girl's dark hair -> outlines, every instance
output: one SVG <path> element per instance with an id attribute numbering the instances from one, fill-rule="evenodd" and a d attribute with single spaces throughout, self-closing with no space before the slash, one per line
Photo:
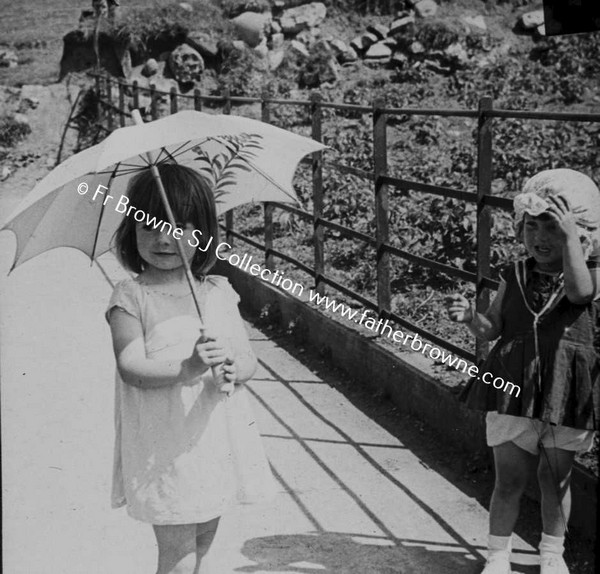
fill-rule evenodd
<path id="1" fill-rule="evenodd" d="M 201 241 L 191 263 L 192 272 L 197 278 L 208 272 L 216 262 L 215 248 L 219 241 L 217 216 L 213 192 L 208 182 L 197 171 L 182 165 L 165 163 L 157 166 L 164 187 L 177 224 L 190 223 L 202 233 L 202 237 L 194 236 Z M 130 180 L 127 190 L 129 205 L 148 214 L 150 218 L 155 217 L 157 221 L 168 221 L 157 184 L 149 168 L 142 171 Z M 133 216 L 125 216 L 115 234 L 115 242 L 118 258 L 126 268 L 136 273 L 144 271 L 145 263 L 138 253 L 136 238 L 136 222 Z M 206 249 L 212 239 L 213 243 L 210 248 Z"/>

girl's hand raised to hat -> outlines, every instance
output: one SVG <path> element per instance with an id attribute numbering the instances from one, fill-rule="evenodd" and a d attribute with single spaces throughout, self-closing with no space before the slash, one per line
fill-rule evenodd
<path id="1" fill-rule="evenodd" d="M 470 302 L 462 294 L 453 294 L 445 298 L 445 304 L 449 317 L 453 321 L 463 323 L 472 323 L 474 316 Z"/>
<path id="2" fill-rule="evenodd" d="M 553 217 L 557 224 L 557 230 L 559 234 L 564 241 L 571 239 L 578 241 L 578 232 L 575 214 L 570 205 L 568 199 L 561 194 L 546 198 L 550 205 L 546 211 Z"/>

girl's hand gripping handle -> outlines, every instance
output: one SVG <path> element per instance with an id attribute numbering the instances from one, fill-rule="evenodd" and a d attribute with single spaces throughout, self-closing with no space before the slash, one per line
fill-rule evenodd
<path id="1" fill-rule="evenodd" d="M 219 391 L 231 396 L 234 390 L 234 383 L 231 376 L 231 366 L 233 362 L 227 355 L 224 345 L 217 339 L 210 336 L 203 332 L 195 345 L 194 358 L 206 368 L 210 367 L 212 372 L 215 383 Z"/>

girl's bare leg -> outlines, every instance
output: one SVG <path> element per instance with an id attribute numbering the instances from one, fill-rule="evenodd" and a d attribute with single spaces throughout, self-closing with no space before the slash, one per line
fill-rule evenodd
<path id="1" fill-rule="evenodd" d="M 207 554 L 212 544 L 215 537 L 220 518 L 217 518 L 210 521 L 196 525 L 196 567 L 195 574 L 208 574 L 212 572 L 209 565 L 209 558 Z"/>
<path id="2" fill-rule="evenodd" d="M 512 534 L 519 512 L 520 500 L 526 486 L 528 477 L 535 463 L 536 457 L 511 442 L 507 442 L 493 447 L 494 455 L 496 479 L 490 507 L 490 535 L 507 537 Z"/>
<path id="3" fill-rule="evenodd" d="M 181 525 L 153 525 L 154 530 L 158 546 L 158 565 L 156 574 L 195 574 L 197 561 L 196 554 L 196 524 L 185 524 Z"/>
<path id="4" fill-rule="evenodd" d="M 540 455 L 537 474 L 541 493 L 541 499 L 543 531 L 547 535 L 559 537 L 564 536 L 571 508 L 570 478 L 575 452 L 557 448 L 547 448 Z"/>

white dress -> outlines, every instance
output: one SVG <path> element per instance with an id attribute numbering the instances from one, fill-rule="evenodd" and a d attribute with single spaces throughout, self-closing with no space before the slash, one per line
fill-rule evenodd
<path id="1" fill-rule="evenodd" d="M 236 392 L 228 398 L 216 389 L 210 370 L 189 385 L 178 384 L 156 389 L 143 389 L 126 384 L 116 374 L 115 427 L 116 431 L 112 496 L 112 507 L 127 505 L 127 512 L 135 519 L 159 525 L 200 523 L 219 517 L 232 502 L 251 503 L 271 496 L 274 491 L 274 482 L 250 407 L 244 385 L 236 385 Z M 200 323 L 190 294 L 175 296 L 161 290 L 159 286 L 145 285 L 137 278 L 123 281 L 116 285 L 107 310 L 107 319 L 115 306 L 141 320 L 147 357 L 160 360 L 188 358 L 199 335 Z M 209 276 L 198 286 L 205 327 L 229 344 L 235 356 L 252 352 L 237 306 L 239 297 L 225 277 Z"/>

